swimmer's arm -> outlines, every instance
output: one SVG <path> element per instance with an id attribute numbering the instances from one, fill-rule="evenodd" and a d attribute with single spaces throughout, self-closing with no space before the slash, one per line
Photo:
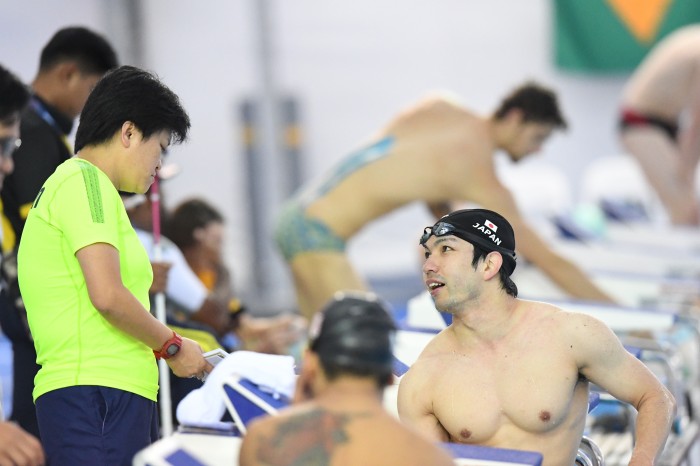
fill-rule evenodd
<path id="1" fill-rule="evenodd" d="M 432 392 L 428 386 L 424 377 L 413 368 L 405 374 L 401 380 L 398 391 L 398 399 L 397 403 L 399 417 L 402 422 L 413 427 L 433 441 L 444 442 L 449 441 L 449 435 L 436 416 L 432 408 L 432 403 L 429 397 Z"/>
<path id="2" fill-rule="evenodd" d="M 635 431 L 636 441 L 630 465 L 653 465 L 662 453 L 675 414 L 676 404 L 671 393 L 641 361 L 624 349 L 618 338 L 608 327 L 598 320 L 583 314 L 571 314 L 566 325 L 571 348 L 577 361 L 580 373 L 618 399 L 634 406 L 638 412 Z"/>
<path id="3" fill-rule="evenodd" d="M 495 178 L 490 178 L 480 185 L 475 201 L 484 207 L 495 211 L 504 216 L 511 224 L 515 233 L 517 253 L 540 269 L 563 290 L 573 297 L 582 299 L 611 303 L 615 301 L 599 288 L 576 264 L 557 253 L 546 244 L 536 232 L 532 230 L 522 217 L 511 193 Z"/>
<path id="4" fill-rule="evenodd" d="M 448 214 L 455 210 L 453 204 L 449 201 L 444 201 L 440 202 L 427 202 L 426 205 L 430 213 L 433 217 L 435 221 Z"/>

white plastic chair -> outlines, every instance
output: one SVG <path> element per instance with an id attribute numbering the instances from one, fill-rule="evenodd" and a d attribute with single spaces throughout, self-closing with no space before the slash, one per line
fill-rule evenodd
<path id="1" fill-rule="evenodd" d="M 641 168 L 633 158 L 624 154 L 596 158 L 583 171 L 581 179 L 579 196 L 580 202 L 600 206 L 606 202 L 634 207 L 641 207 L 647 215 L 649 221 L 659 224 L 667 222 L 667 217 L 661 206 L 658 197 L 646 179 Z"/>
<path id="2" fill-rule="evenodd" d="M 498 176 L 502 183 L 511 191 L 520 210 L 526 218 L 548 219 L 569 212 L 573 205 L 573 194 L 570 181 L 564 171 L 555 165 L 544 162 L 532 161 L 521 164 L 497 165 Z"/>

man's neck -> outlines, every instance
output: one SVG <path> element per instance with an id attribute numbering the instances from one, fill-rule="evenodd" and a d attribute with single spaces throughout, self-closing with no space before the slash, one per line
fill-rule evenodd
<path id="1" fill-rule="evenodd" d="M 494 150 L 503 150 L 505 146 L 508 139 L 507 129 L 504 125 L 502 120 L 495 119 L 495 116 L 491 116 L 486 120 L 490 139 L 493 143 L 494 147 Z"/>
<path id="2" fill-rule="evenodd" d="M 66 119 L 75 119 L 78 115 L 72 115 L 70 111 L 63 103 L 63 92 L 57 89 L 55 84 L 45 78 L 38 76 L 31 85 L 33 93 L 37 96 L 44 102 L 62 114 Z"/>
<path id="3" fill-rule="evenodd" d="M 334 404 L 352 400 L 356 401 L 365 399 L 364 403 L 369 403 L 381 405 L 383 391 L 378 388 L 374 378 L 349 377 L 341 377 L 332 381 L 327 382 L 323 388 L 319 392 L 317 398 L 317 402 L 324 402 Z"/>
<path id="4" fill-rule="evenodd" d="M 481 298 L 464 306 L 462 311 L 453 315 L 453 319 L 450 329 L 459 340 L 475 338 L 485 341 L 496 341 L 508 334 L 517 323 L 518 300 L 502 292 L 496 297 L 489 299 Z"/>

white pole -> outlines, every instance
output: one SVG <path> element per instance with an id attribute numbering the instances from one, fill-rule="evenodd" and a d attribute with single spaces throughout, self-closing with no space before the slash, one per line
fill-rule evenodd
<path id="1" fill-rule="evenodd" d="M 170 370 L 165 360 L 161 359 L 159 362 L 159 378 L 160 382 L 159 395 L 159 399 L 161 419 L 161 429 L 162 437 L 169 437 L 173 434 L 172 405 L 170 385 Z M 162 259 L 162 247 L 160 239 L 160 229 L 161 225 L 160 210 L 159 179 L 157 175 L 150 189 L 150 195 L 152 212 L 153 234 L 153 254 L 154 262 L 160 262 Z M 164 324 L 166 324 L 166 316 L 165 295 L 162 291 L 155 295 L 155 314 L 157 319 Z"/>

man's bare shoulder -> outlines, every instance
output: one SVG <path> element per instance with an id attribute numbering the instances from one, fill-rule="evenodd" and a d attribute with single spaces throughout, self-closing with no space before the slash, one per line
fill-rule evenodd
<path id="1" fill-rule="evenodd" d="M 413 112 L 436 115 L 443 118 L 460 119 L 467 119 L 482 120 L 479 116 L 463 103 L 457 95 L 448 91 L 436 90 L 428 92 L 403 113 L 409 114 Z"/>
<path id="2" fill-rule="evenodd" d="M 426 105 L 441 105 L 447 107 L 455 108 L 461 110 L 466 110 L 466 106 L 465 104 L 459 95 L 452 91 L 441 89 L 434 89 L 426 92 L 419 101 L 419 104 Z"/>
<path id="3" fill-rule="evenodd" d="M 255 464 L 305 464 L 309 457 L 324 459 L 323 464 L 332 464 L 341 451 L 344 458 L 358 458 L 350 464 L 365 464 L 369 466 L 387 464 L 417 465 L 428 464 L 441 466 L 453 464 L 450 456 L 416 432 L 382 410 L 373 408 L 344 411 L 330 410 L 314 402 L 303 406 L 286 408 L 280 415 L 261 418 L 251 423 L 247 436 L 249 441 L 254 440 L 252 451 L 247 451 L 246 455 L 254 455 Z"/>
<path id="4" fill-rule="evenodd" d="M 414 389 L 427 393 L 432 391 L 435 386 L 435 381 L 447 374 L 453 369 L 456 362 L 460 361 L 461 358 L 456 348 L 455 338 L 452 334 L 452 330 L 448 327 L 435 336 L 426 346 L 415 361 L 411 365 L 409 369 L 400 382 L 400 388 L 410 385 Z"/>
<path id="5" fill-rule="evenodd" d="M 373 417 L 370 411 L 343 412 L 327 409 L 315 402 L 287 408 L 276 416 L 269 416 L 252 422 L 242 444 L 242 453 L 254 456 L 258 464 L 278 465 L 285 464 L 306 464 L 304 460 L 310 457 L 323 459 L 322 464 L 331 464 L 331 460 L 337 449 L 350 446 L 353 439 L 350 433 L 353 424 L 359 420 Z"/>
<path id="6" fill-rule="evenodd" d="M 402 432 L 396 447 L 396 451 L 401 450 L 404 457 L 400 464 L 405 465 L 424 465 L 428 464 L 438 466 L 450 466 L 454 465 L 454 461 L 448 452 L 437 444 L 429 440 L 422 434 L 410 427 L 401 423 L 396 420 L 392 421 L 397 424 L 396 430 Z"/>
<path id="7" fill-rule="evenodd" d="M 491 147 L 488 143 L 489 139 L 487 119 L 463 105 L 454 97 L 443 92 L 431 92 L 410 106 L 397 114 L 384 131 L 389 133 L 398 134 L 403 138 L 431 140 L 431 144 L 438 144 L 442 146 L 453 147 L 455 151 L 462 153 L 469 148 L 470 158 L 475 158 L 475 152 L 491 156 Z"/>
<path id="8" fill-rule="evenodd" d="M 520 300 L 523 306 L 527 306 L 529 313 L 535 320 L 535 325 L 552 326 L 557 329 L 560 333 L 569 332 L 573 332 L 579 335 L 587 335 L 591 332 L 597 333 L 604 329 L 607 334 L 610 330 L 605 323 L 595 317 L 584 312 L 573 311 L 548 303 L 536 301 Z"/>
<path id="9" fill-rule="evenodd" d="M 296 405 L 292 405 L 286 408 L 274 416 L 262 416 L 251 421 L 247 428 L 248 435 L 252 435 L 261 436 L 267 438 L 277 432 L 303 424 L 307 419 L 317 417 L 322 409 L 314 402 L 307 402 Z"/>
<path id="10" fill-rule="evenodd" d="M 434 336 L 428 343 L 420 354 L 416 361 L 417 362 L 421 362 L 421 365 L 429 365 L 435 362 L 436 359 L 442 358 L 453 354 L 454 336 L 450 327 L 447 327 Z"/>

